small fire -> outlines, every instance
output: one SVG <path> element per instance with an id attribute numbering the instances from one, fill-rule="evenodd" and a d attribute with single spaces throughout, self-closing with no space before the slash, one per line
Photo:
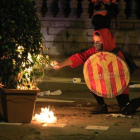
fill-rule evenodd
<path id="1" fill-rule="evenodd" d="M 39 121 L 43 123 L 56 123 L 57 121 L 57 119 L 54 115 L 53 111 L 52 110 L 51 112 L 49 107 L 47 108 L 46 106 L 45 108 L 41 108 L 41 113 L 39 114 L 35 114 L 34 119 L 35 120 Z"/>

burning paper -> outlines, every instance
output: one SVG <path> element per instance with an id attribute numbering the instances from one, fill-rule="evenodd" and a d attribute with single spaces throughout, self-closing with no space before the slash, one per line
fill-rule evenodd
<path id="1" fill-rule="evenodd" d="M 35 120 L 39 121 L 43 123 L 56 123 L 57 121 L 57 119 L 54 115 L 53 111 L 52 110 L 51 112 L 49 107 L 47 108 L 46 106 L 45 108 L 41 108 L 41 113 L 39 114 L 35 114 L 34 119 Z"/>

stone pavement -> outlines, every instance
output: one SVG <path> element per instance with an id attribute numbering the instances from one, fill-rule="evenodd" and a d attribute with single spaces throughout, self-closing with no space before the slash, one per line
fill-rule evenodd
<path id="1" fill-rule="evenodd" d="M 37 80 L 37 84 L 41 91 L 49 91 L 51 92 L 59 90 L 63 93 L 60 95 L 54 95 L 38 96 L 37 103 L 39 103 L 51 105 L 56 106 L 60 105 L 63 106 L 73 106 L 78 105 L 85 106 L 90 105 L 92 106 L 96 104 L 96 102 L 93 96 L 89 90 L 87 86 L 84 81 L 83 74 L 83 66 L 80 66 L 73 69 L 69 67 L 66 67 L 59 70 L 55 70 L 51 68 L 51 67 L 46 70 L 46 75 L 43 79 L 39 79 Z M 140 68 L 138 69 L 137 69 L 131 77 L 130 83 L 134 85 L 139 84 L 140 84 Z M 130 99 L 140 97 L 140 85 L 139 87 L 131 88 L 130 89 Z M 112 103 L 117 105 L 116 98 L 104 98 L 108 105 Z M 77 78 L 81 78 L 81 82 L 79 83 L 74 83 L 72 79 L 76 77 Z"/>
<path id="2" fill-rule="evenodd" d="M 109 114 L 90 114 L 96 104 L 96 102 L 91 93 L 88 89 L 84 81 L 82 73 L 82 69 L 71 69 L 68 67 L 58 71 L 50 69 L 51 70 L 47 70 L 46 77 L 43 79 L 38 79 L 37 83 L 41 91 L 46 91 L 50 90 L 52 92 L 58 90 L 62 91 L 62 95 L 54 95 L 38 96 L 35 108 L 35 113 L 40 113 L 42 107 L 50 106 L 51 110 L 53 109 L 54 113 L 57 118 L 57 124 L 52 124 L 42 123 L 35 121 L 33 121 L 30 123 L 12 124 L 8 123 L 4 124 L 0 123 L 0 140 L 60 140 L 94 140 L 92 139 L 101 140 L 131 140 L 136 139 L 134 140 L 139 140 L 140 136 L 140 110 L 135 114 L 131 116 L 120 116 L 116 117 L 119 109 L 115 98 L 106 99 L 106 103 L 108 104 Z M 130 88 L 130 98 L 139 97 L 140 95 L 140 88 Z M 140 74 L 138 69 L 132 77 L 130 81 L 137 84 L 140 83 Z M 80 77 L 83 81 L 80 83 L 73 83 L 72 80 L 75 77 Z"/>

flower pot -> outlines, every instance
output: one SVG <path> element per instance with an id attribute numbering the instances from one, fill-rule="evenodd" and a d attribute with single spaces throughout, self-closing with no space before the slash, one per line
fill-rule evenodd
<path id="1" fill-rule="evenodd" d="M 37 93 L 41 91 L 39 89 L 35 90 L 26 90 L 8 89 L 4 89 L 2 88 L 0 92 L 0 106 L 1 106 L 0 110 L 1 114 L 4 119 L 4 121 L 12 123 L 19 123 L 17 122 L 26 123 L 30 123 L 32 119 L 32 116 L 34 112 L 36 100 L 37 94 Z"/>

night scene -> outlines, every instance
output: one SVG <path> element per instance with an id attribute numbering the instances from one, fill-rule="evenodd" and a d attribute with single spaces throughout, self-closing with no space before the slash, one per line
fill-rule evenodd
<path id="1" fill-rule="evenodd" d="M 0 0 L 0 140 L 140 140 L 140 0 Z"/>

